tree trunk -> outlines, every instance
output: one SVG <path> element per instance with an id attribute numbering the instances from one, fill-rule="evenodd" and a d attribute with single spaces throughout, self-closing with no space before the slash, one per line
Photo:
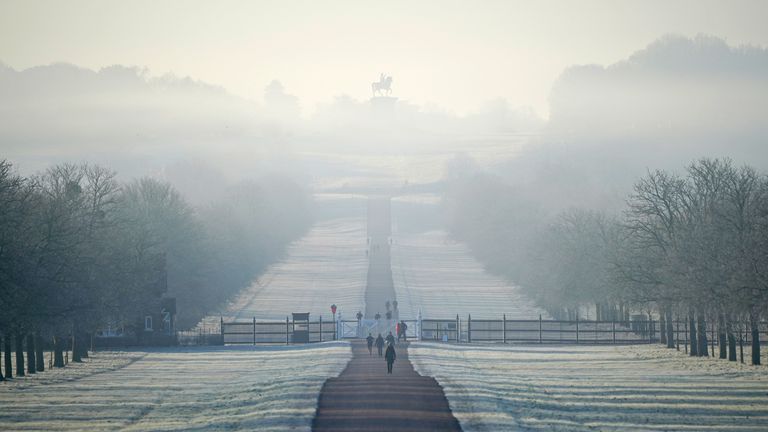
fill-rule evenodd
<path id="1" fill-rule="evenodd" d="M 3 342 L 4 359 L 5 373 L 6 379 L 12 379 L 13 377 L 12 359 L 11 346 L 11 338 L 9 334 L 5 334 Z"/>
<path id="2" fill-rule="evenodd" d="M 728 342 L 728 361 L 737 361 L 736 340 L 733 330 L 733 325 L 730 319 L 730 317 L 726 317 L 727 320 L 726 325 L 726 331 Z"/>
<path id="3" fill-rule="evenodd" d="M 0 381 L 5 381 L 5 378 L 2 372 L 2 368 L 0 368 Z M 2 337 L 0 337 L 0 347 L 2 347 Z"/>
<path id="4" fill-rule="evenodd" d="M 660 315 L 659 326 L 660 339 L 660 343 L 663 344 L 667 344 L 666 321 L 666 315 L 664 309 L 659 308 L 661 309 L 659 311 Z"/>
<path id="5" fill-rule="evenodd" d="M 23 341 L 23 337 L 22 332 L 18 331 L 15 338 L 16 360 L 16 375 L 19 377 L 25 376 L 24 364 Z"/>
<path id="6" fill-rule="evenodd" d="M 726 334 L 725 315 L 720 313 L 718 321 L 718 337 L 719 359 L 727 359 Z"/>
<path id="7" fill-rule="evenodd" d="M 64 362 L 63 351 L 63 347 L 62 338 L 58 336 L 54 336 L 54 367 L 58 368 L 62 368 L 65 366 Z"/>
<path id="8" fill-rule="evenodd" d="M 79 324 L 75 323 L 73 326 L 72 345 L 72 362 L 82 362 L 84 357 L 87 357 L 87 345 L 86 338 L 80 328 Z M 84 356 L 84 352 L 86 353 Z"/>
<path id="9" fill-rule="evenodd" d="M 38 331 L 35 336 L 35 342 L 36 351 L 35 353 L 36 357 L 36 361 L 37 371 L 41 372 L 45 371 L 45 363 L 43 343 L 43 339 Z"/>
<path id="10" fill-rule="evenodd" d="M 89 358 L 89 350 L 92 349 L 92 341 L 91 334 L 87 332 L 83 332 L 82 335 L 81 343 L 80 345 L 82 349 L 81 353 L 81 357 L 84 358 Z"/>
<path id="11" fill-rule="evenodd" d="M 673 317 L 672 312 L 667 308 L 666 315 L 666 332 L 667 348 L 675 348 L 675 339 Z"/>
<path id="12" fill-rule="evenodd" d="M 697 328 L 698 336 L 698 341 L 697 345 L 698 351 L 698 356 L 703 357 L 709 357 L 708 342 L 706 330 L 706 321 L 703 314 L 699 313 L 697 316 L 698 330 Z"/>
<path id="13" fill-rule="evenodd" d="M 30 333 L 27 336 L 26 346 L 27 350 L 27 370 L 28 374 L 34 374 L 37 372 L 36 359 L 36 354 L 34 340 L 34 335 Z"/>
<path id="14" fill-rule="evenodd" d="M 742 332 L 742 327 L 740 323 L 739 326 L 739 341 L 740 359 L 740 363 L 744 364 L 744 359 L 743 344 L 744 340 Z"/>
<path id="15" fill-rule="evenodd" d="M 694 317 L 693 313 L 689 313 L 689 321 L 690 343 L 690 349 L 689 356 L 698 356 L 697 343 L 698 341 L 696 329 Z"/>
<path id="16" fill-rule="evenodd" d="M 71 344 L 72 356 L 72 362 L 78 362 L 76 363 L 82 362 L 82 361 L 79 350 L 79 342 L 76 337 L 74 333 L 73 334 L 70 340 Z"/>
<path id="17" fill-rule="evenodd" d="M 760 365 L 760 350 L 759 327 L 759 318 L 755 312 L 750 315 L 750 322 L 752 342 L 751 347 L 752 345 L 752 365 Z"/>

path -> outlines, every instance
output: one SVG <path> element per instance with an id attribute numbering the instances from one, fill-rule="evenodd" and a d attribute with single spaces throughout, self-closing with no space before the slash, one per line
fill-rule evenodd
<path id="1" fill-rule="evenodd" d="M 415 372 L 407 356 L 407 349 L 402 345 L 397 347 L 398 357 L 391 376 L 387 374 L 385 360 L 377 356 L 375 348 L 373 356 L 369 355 L 364 341 L 352 342 L 353 358 L 339 377 L 328 379 L 322 388 L 316 415 L 313 421 L 313 431 L 461 431 L 460 425 L 451 413 L 447 400 L 440 385 L 432 378 L 422 376 Z"/>
<path id="2" fill-rule="evenodd" d="M 408 358 L 407 345 L 400 345 L 396 347 L 398 357 L 392 375 L 386 374 L 386 362 L 374 352 L 373 357 L 369 354 L 364 340 L 352 341 L 353 358 L 338 378 L 327 379 L 322 388 L 317 410 L 313 423 L 313 431 L 461 431 L 460 425 L 451 412 L 442 388 L 433 378 L 418 375 Z M 390 198 L 373 198 L 369 201 L 368 212 L 369 257 L 370 261 L 366 290 L 366 319 L 372 319 L 377 312 L 385 316 L 385 302 L 396 300 L 391 270 L 389 238 L 391 234 Z"/>
<path id="3" fill-rule="evenodd" d="M 377 313 L 381 314 L 381 320 L 385 321 L 386 301 L 393 302 L 396 298 L 392 276 L 389 239 L 391 235 L 390 198 L 371 198 L 368 202 L 368 226 L 369 248 L 368 252 L 369 262 L 365 300 L 365 319 L 373 319 Z"/>

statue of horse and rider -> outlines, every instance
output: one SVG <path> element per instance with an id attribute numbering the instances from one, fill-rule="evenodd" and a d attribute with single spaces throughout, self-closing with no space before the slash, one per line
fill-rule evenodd
<path id="1" fill-rule="evenodd" d="M 372 92 L 374 97 L 378 94 L 379 96 L 390 95 L 392 91 L 391 88 L 392 81 L 393 81 L 391 76 L 386 76 L 381 72 L 379 82 L 372 82 Z"/>

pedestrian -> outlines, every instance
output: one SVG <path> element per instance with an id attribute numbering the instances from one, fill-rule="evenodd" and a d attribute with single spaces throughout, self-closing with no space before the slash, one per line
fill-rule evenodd
<path id="1" fill-rule="evenodd" d="M 371 333 L 369 333 L 369 335 L 366 339 L 367 343 L 367 347 L 369 351 L 369 355 L 372 355 L 372 351 L 374 340 Z"/>
<path id="2" fill-rule="evenodd" d="M 383 356 L 384 339 L 380 333 L 379 332 L 378 336 L 375 341 L 375 344 L 377 348 L 378 356 Z"/>
<path id="3" fill-rule="evenodd" d="M 407 329 L 408 327 L 405 321 L 401 321 L 400 325 L 400 329 L 402 334 L 403 341 L 406 342 L 407 342 Z"/>
<path id="4" fill-rule="evenodd" d="M 388 335 L 385 339 L 388 344 L 393 345 L 394 345 L 395 341 L 395 339 L 391 331 L 390 331 Z"/>
<path id="5" fill-rule="evenodd" d="M 396 325 L 396 333 L 398 342 L 400 341 L 401 331 L 401 326 L 400 322 L 397 322 Z"/>
<path id="6" fill-rule="evenodd" d="M 392 375 L 393 365 L 396 358 L 396 353 L 393 344 L 389 344 L 386 350 L 385 358 L 387 365 L 387 373 Z"/>

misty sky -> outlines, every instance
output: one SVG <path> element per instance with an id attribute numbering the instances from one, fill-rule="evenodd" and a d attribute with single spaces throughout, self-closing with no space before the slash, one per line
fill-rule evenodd
<path id="1" fill-rule="evenodd" d="M 460 113 L 471 111 L 492 98 L 506 97 L 513 106 L 532 106 L 540 115 L 548 115 L 547 96 L 556 77 L 569 65 L 591 63 L 612 64 L 668 32 L 691 36 L 702 33 L 723 37 L 732 45 L 749 44 L 768 46 L 768 1 L 575 1 L 571 2 L 527 1 L 450 2 L 446 1 L 238 1 L 220 2 L 198 1 L 16 1 L 0 0 L 0 61 L 17 69 L 55 62 L 68 62 L 94 69 L 116 64 L 147 67 L 152 75 L 172 73 L 220 85 L 238 96 L 261 101 L 264 87 L 274 78 L 281 79 L 288 91 L 302 99 L 304 113 L 311 113 L 316 103 L 330 101 L 335 95 L 346 94 L 362 99 L 370 96 L 370 84 L 382 71 L 393 75 L 395 95 L 419 105 L 433 105 Z"/>

